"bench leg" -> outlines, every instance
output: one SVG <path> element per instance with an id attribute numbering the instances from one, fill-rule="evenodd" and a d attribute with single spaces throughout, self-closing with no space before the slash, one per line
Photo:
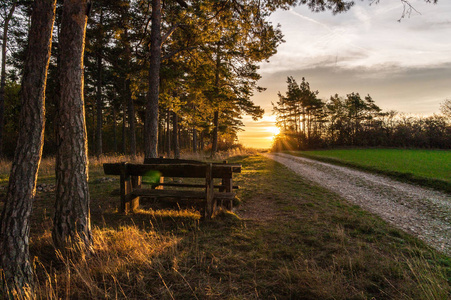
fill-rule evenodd
<path id="1" fill-rule="evenodd" d="M 223 184 L 225 187 L 225 192 L 228 193 L 232 193 L 233 187 L 233 182 L 232 178 L 227 178 L 223 179 Z M 233 199 L 232 199 L 226 204 L 226 208 L 230 210 L 232 210 L 233 206 Z"/>
<path id="2" fill-rule="evenodd" d="M 121 166 L 120 187 L 121 200 L 120 203 L 120 213 L 128 213 L 137 209 L 139 205 L 139 197 L 133 197 L 132 199 L 131 193 L 133 190 L 133 188 L 139 188 L 141 185 L 141 176 L 131 176 L 127 174 L 127 163 L 123 163 Z"/>
<path id="3" fill-rule="evenodd" d="M 212 164 L 208 164 L 207 166 L 206 175 L 206 203 L 205 214 L 205 218 L 210 219 L 211 219 L 216 209 L 216 202 L 214 198 L 214 188 L 212 174 Z"/>
<path id="4" fill-rule="evenodd" d="M 142 177 L 140 176 L 131 176 L 131 190 L 137 189 L 141 188 L 142 181 Z M 130 199 L 130 205 L 129 203 L 130 208 L 129 208 L 132 212 L 136 210 L 139 206 L 140 201 L 140 197 L 135 197 Z"/>
<path id="5" fill-rule="evenodd" d="M 221 186 L 219 190 L 221 192 L 231 193 L 233 188 L 233 181 L 231 177 L 227 176 L 222 178 L 222 182 Z M 226 203 L 225 204 L 226 209 L 232 210 L 233 206 L 233 200 L 231 200 Z M 224 206 L 223 200 L 221 200 L 221 206 Z"/>
<path id="6" fill-rule="evenodd" d="M 123 213 L 128 213 L 130 208 L 128 201 L 127 201 L 130 195 L 131 191 L 131 187 L 130 176 L 124 175 L 126 174 L 121 174 L 120 179 L 120 192 L 121 196 L 120 207 L 120 212 Z"/>

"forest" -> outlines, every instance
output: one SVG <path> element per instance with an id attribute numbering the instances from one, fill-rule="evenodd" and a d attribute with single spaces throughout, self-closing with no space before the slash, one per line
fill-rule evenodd
<path id="1" fill-rule="evenodd" d="M 299 85 L 293 77 L 287 77 L 287 90 L 285 94 L 279 93 L 279 101 L 273 104 L 273 112 L 277 118 L 277 125 L 281 132 L 276 138 L 273 145 L 273 150 L 305 150 L 319 148 L 344 147 L 386 147 L 440 149 L 451 149 L 451 99 L 441 101 L 440 114 L 435 114 L 431 116 L 418 116 L 405 114 L 394 111 L 383 112 L 374 99 L 369 95 L 362 97 L 359 93 L 353 92 L 345 96 L 333 95 L 327 101 L 317 98 L 318 91 L 313 90 L 307 80 L 303 77 Z"/>
<path id="2" fill-rule="evenodd" d="M 177 154 L 180 148 L 199 150 L 209 147 L 215 151 L 235 143 L 237 132 L 242 125 L 241 119 L 244 113 L 256 119 L 262 116 L 263 110 L 251 101 L 252 94 L 264 89 L 256 85 L 259 78 L 258 63 L 266 60 L 275 53 L 278 45 L 283 41 L 280 29 L 267 21 L 268 14 L 280 4 L 260 5 L 258 1 L 204 1 L 187 4 L 183 1 L 162 1 L 161 28 L 157 50 L 161 49 L 157 99 L 158 131 L 158 153 L 168 153 L 172 147 Z M 155 85 L 155 64 L 152 60 L 151 38 L 152 12 L 150 1 L 95 1 L 91 7 L 87 24 L 84 60 L 84 95 L 89 153 L 99 156 L 104 153 L 121 153 L 134 155 L 138 152 L 144 152 L 144 131 L 146 116 L 146 107 L 152 94 L 149 86 Z M 3 16 L 16 9 L 10 17 L 8 30 L 3 29 L 3 43 L 9 50 L 5 56 L 7 68 L 2 79 L 2 101 L 4 108 L 3 151 L 4 156 L 13 157 L 18 125 L 17 120 L 21 105 L 19 96 L 21 76 L 25 59 L 28 25 L 31 11 L 30 2 L 5 1 L 2 5 Z M 59 63 L 61 59 L 60 39 L 62 6 L 57 3 L 51 55 L 46 88 L 46 115 L 44 155 L 54 155 L 56 150 L 55 124 L 59 87 Z"/>

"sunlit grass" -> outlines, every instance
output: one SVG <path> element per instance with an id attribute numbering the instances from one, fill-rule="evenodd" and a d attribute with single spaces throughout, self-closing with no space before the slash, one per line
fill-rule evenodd
<path id="1" fill-rule="evenodd" d="M 87 256 L 74 247 L 66 257 L 53 249 L 51 238 L 51 214 L 55 194 L 40 192 L 33 214 L 31 241 L 31 253 L 36 274 L 38 299 L 291 299 L 448 299 L 451 292 L 451 262 L 449 258 L 433 250 L 420 241 L 355 206 L 351 206 L 336 195 L 320 187 L 309 184 L 280 164 L 260 156 L 240 157 L 228 157 L 229 162 L 242 164 L 244 172 L 237 174 L 235 182 L 240 186 L 239 197 L 247 204 L 253 203 L 256 216 L 263 210 L 272 210 L 272 219 L 265 221 L 245 219 L 231 212 L 222 212 L 211 221 L 200 220 L 200 213 L 193 209 L 143 207 L 134 214 L 124 215 L 117 212 L 118 195 L 110 195 L 112 189 L 117 188 L 119 182 L 95 181 L 105 175 L 100 172 L 93 172 L 91 187 L 94 252 Z M 101 170 L 101 161 L 94 167 Z M 271 207 L 262 207 L 267 201 Z"/>
<path id="2" fill-rule="evenodd" d="M 52 254 L 54 266 L 49 265 L 49 261 L 41 261 L 38 256 L 34 262 L 36 273 L 39 281 L 38 290 L 38 298 L 45 299 L 105 299 L 114 298 L 127 299 L 139 297 L 146 298 L 152 294 L 152 289 L 144 283 L 148 281 L 152 281 L 160 270 L 165 270 L 160 257 L 165 256 L 174 257 L 180 238 L 173 235 L 163 235 L 154 231 L 140 229 L 135 226 L 122 226 L 117 229 L 99 228 L 93 228 L 93 244 L 94 252 L 90 255 L 83 255 L 77 248 L 69 249 L 69 258 L 56 251 Z M 43 251 L 49 251 L 52 247 L 50 232 L 46 232 L 32 245 Z"/>

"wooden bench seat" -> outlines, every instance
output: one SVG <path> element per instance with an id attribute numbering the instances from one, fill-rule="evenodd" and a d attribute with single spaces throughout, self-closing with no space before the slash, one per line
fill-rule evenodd
<path id="1" fill-rule="evenodd" d="M 150 164 L 134 164 L 126 163 L 104 164 L 104 171 L 106 175 L 120 175 L 121 204 L 120 208 L 121 212 L 127 212 L 135 210 L 139 205 L 139 197 L 184 199 L 192 201 L 197 200 L 205 202 L 205 217 L 211 218 L 218 204 L 226 204 L 227 208 L 232 208 L 232 203 L 235 196 L 233 189 L 238 187 L 233 185 L 232 174 L 241 172 L 241 165 L 222 163 L 208 164 L 195 161 L 179 160 L 175 162 L 167 159 L 153 159 L 145 162 L 153 162 Z M 203 178 L 206 184 L 167 183 L 163 183 L 162 177 L 191 178 Z M 151 188 L 142 188 L 142 178 L 148 176 L 155 180 L 155 173 L 161 178 L 157 178 L 156 182 L 151 182 Z M 165 187 L 192 188 L 201 188 L 204 189 L 200 191 L 194 190 L 172 190 L 162 189 Z M 214 178 L 221 178 L 221 185 L 213 185 Z M 218 192 L 213 191 L 216 188 Z"/>
<path id="2" fill-rule="evenodd" d="M 206 192 L 202 191 L 170 190 L 146 189 L 134 189 L 130 196 L 133 197 L 140 197 L 138 196 L 145 197 L 168 198 L 189 199 L 202 199 L 206 198 Z M 222 200 L 231 200 L 235 197 L 235 193 L 225 193 L 215 192 L 213 195 L 215 199 Z"/>

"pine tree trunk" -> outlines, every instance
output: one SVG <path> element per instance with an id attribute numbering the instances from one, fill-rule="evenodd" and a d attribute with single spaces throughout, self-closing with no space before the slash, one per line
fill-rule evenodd
<path id="1" fill-rule="evenodd" d="M 128 101 L 128 115 L 129 131 L 130 153 L 131 157 L 136 157 L 136 130 L 135 111 L 134 104 L 131 93 L 130 88 L 130 81 L 128 78 L 126 81 L 126 93 Z"/>
<path id="2" fill-rule="evenodd" d="M 96 155 L 98 159 L 103 152 L 102 143 L 102 128 L 103 118 L 102 107 L 103 109 L 102 93 L 101 88 L 102 90 L 102 59 L 100 55 L 101 54 L 98 54 L 97 59 L 97 89 L 96 94 L 97 122 L 95 138 L 96 144 Z"/>
<path id="3" fill-rule="evenodd" d="M 170 157 L 171 147 L 170 128 L 170 117 L 171 113 L 168 107 L 167 111 L 166 128 L 166 136 L 165 147 L 166 147 L 165 151 L 167 155 L 167 157 Z"/>
<path id="4" fill-rule="evenodd" d="M 123 114 L 122 133 L 122 152 L 125 156 L 126 154 L 126 112 L 125 108 L 126 106 L 124 102 L 123 107 Z"/>
<path id="5" fill-rule="evenodd" d="M 114 153 L 117 153 L 118 149 L 117 140 L 117 114 L 116 107 L 113 105 L 113 140 Z"/>
<path id="6" fill-rule="evenodd" d="M 132 157 L 136 157 L 136 124 L 134 102 L 132 96 L 130 85 L 130 75 L 125 80 L 125 90 L 126 100 L 128 103 L 128 114 L 129 134 L 130 150 L 130 154 Z M 128 31 L 126 28 L 124 32 L 125 54 L 126 65 L 127 71 L 128 76 L 131 72 L 130 67 L 131 56 L 130 43 L 128 37 Z"/>
<path id="7" fill-rule="evenodd" d="M 193 128 L 193 141 L 192 148 L 194 153 L 197 153 L 197 142 L 198 144 L 197 137 L 197 129 L 195 128 Z"/>
<path id="8" fill-rule="evenodd" d="M 212 157 L 215 155 L 218 150 L 218 130 L 219 120 L 218 122 L 219 116 L 219 112 L 215 110 L 214 115 L 213 125 L 214 127 L 213 131 L 212 144 L 212 154 L 211 152 Z"/>
<path id="9" fill-rule="evenodd" d="M 29 243 L 30 217 L 32 209 L 32 203 L 35 197 L 37 175 L 42 153 L 44 137 L 45 111 L 45 90 L 51 47 L 53 26 L 55 14 L 56 0 L 35 0 L 33 10 L 29 35 L 27 58 L 24 67 L 21 96 L 22 106 L 20 117 L 20 129 L 13 163 L 10 175 L 8 189 L 4 207 L 1 218 L 0 239 L 0 266 L 3 271 L 5 293 L 17 293 L 23 297 L 29 292 L 33 296 L 33 271 L 29 259 Z"/>
<path id="10" fill-rule="evenodd" d="M 61 45 L 61 71 L 60 75 L 61 89 L 61 98 L 58 104 L 58 139 L 59 143 L 56 160 L 56 196 L 54 226 L 52 234 L 53 240 L 56 247 L 62 249 L 81 240 L 88 250 L 92 243 L 90 219 L 90 199 L 88 182 L 87 134 L 86 130 L 83 91 L 83 63 L 84 43 L 87 19 L 87 0 L 65 0 L 63 7 L 62 24 L 60 41 Z"/>
<path id="11" fill-rule="evenodd" d="M 179 132 L 178 127 L 178 116 L 174 111 L 173 116 L 173 139 L 174 157 L 176 159 L 180 158 L 180 148 L 178 132 Z"/>
<path id="12" fill-rule="evenodd" d="M 204 132 L 203 130 L 200 134 L 200 143 L 199 141 L 200 145 L 200 150 L 203 151 L 204 151 Z"/>
<path id="13" fill-rule="evenodd" d="M 161 60 L 161 0 L 152 0 L 152 14 L 151 18 L 152 22 L 150 38 L 151 43 L 149 77 L 149 90 L 146 108 L 145 126 L 144 130 L 145 150 L 145 158 L 154 158 L 158 157 L 157 145 L 158 139 L 158 109 L 159 87 L 159 76 Z"/>
<path id="14" fill-rule="evenodd" d="M 9 27 L 9 23 L 13 16 L 17 3 L 17 1 L 13 2 L 8 14 L 3 21 L 2 51 L 1 71 L 0 84 L 0 157 L 3 156 L 3 142 L 4 120 L 4 99 L 6 83 L 6 58 L 8 35 Z"/>

